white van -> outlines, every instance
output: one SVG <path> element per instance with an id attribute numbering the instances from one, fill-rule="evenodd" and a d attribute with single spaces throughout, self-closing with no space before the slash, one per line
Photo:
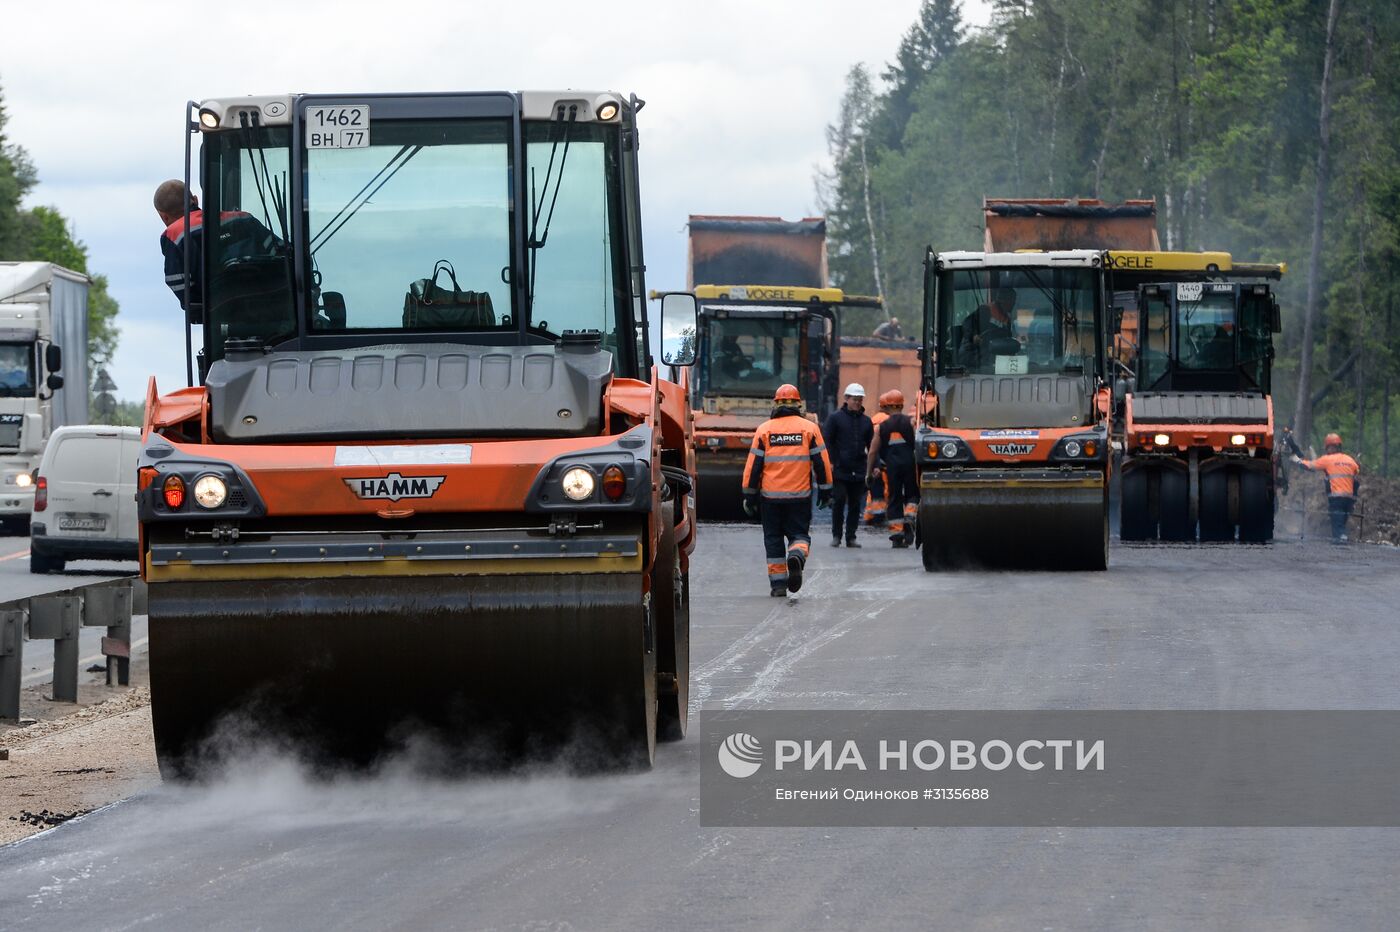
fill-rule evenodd
<path id="1" fill-rule="evenodd" d="M 31 520 L 30 569 L 36 573 L 61 572 L 68 559 L 134 560 L 139 557 L 136 509 L 137 459 L 141 435 L 138 428 L 86 425 L 59 428 L 49 438 L 35 478 L 35 498 Z"/>

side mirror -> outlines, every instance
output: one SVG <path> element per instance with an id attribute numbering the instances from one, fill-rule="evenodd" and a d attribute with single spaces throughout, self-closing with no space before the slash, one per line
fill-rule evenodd
<path id="1" fill-rule="evenodd" d="M 49 374 L 46 380 L 46 386 L 51 392 L 62 388 L 64 384 L 64 378 L 56 374 Z"/>
<path id="2" fill-rule="evenodd" d="M 47 370 L 52 373 L 60 371 L 62 367 L 62 352 L 60 346 L 50 343 L 45 350 L 45 365 Z"/>
<path id="3" fill-rule="evenodd" d="M 1282 332 L 1282 324 L 1280 307 L 1276 300 L 1271 303 L 1271 331 L 1276 334 Z"/>
<path id="4" fill-rule="evenodd" d="M 661 356 L 664 364 L 671 366 L 690 366 L 695 362 L 697 350 L 696 346 L 698 306 L 694 294 L 682 292 L 661 293 Z"/>
<path id="5" fill-rule="evenodd" d="M 1124 314 L 1124 306 L 1114 306 L 1111 308 L 1112 316 L 1112 332 L 1115 336 L 1121 333 Z"/>

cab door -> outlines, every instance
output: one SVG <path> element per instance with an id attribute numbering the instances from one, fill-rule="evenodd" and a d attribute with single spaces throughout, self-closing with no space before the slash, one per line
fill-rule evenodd
<path id="1" fill-rule="evenodd" d="M 114 540 L 117 534 L 120 466 L 122 449 L 121 432 L 115 429 L 58 435 L 54 440 L 58 445 L 44 474 L 48 489 L 48 510 L 52 516 L 47 522 L 47 533 L 55 539 Z"/>

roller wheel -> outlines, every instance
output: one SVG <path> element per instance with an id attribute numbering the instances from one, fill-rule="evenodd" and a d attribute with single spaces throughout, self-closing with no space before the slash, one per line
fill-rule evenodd
<path id="1" fill-rule="evenodd" d="M 1269 475 L 1262 471 L 1247 470 L 1240 473 L 1240 541 L 1259 543 L 1272 541 L 1274 534 L 1274 501 Z"/>
<path id="2" fill-rule="evenodd" d="M 1183 470 L 1165 468 L 1160 471 L 1159 504 L 1160 539 L 1167 541 L 1187 541 L 1195 538 L 1194 530 L 1189 519 L 1189 501 L 1188 474 Z"/>
<path id="3" fill-rule="evenodd" d="M 1156 535 L 1156 528 L 1149 511 L 1148 490 L 1147 482 L 1148 472 L 1147 468 L 1137 468 L 1122 473 L 1120 497 L 1120 536 L 1123 541 L 1139 541 L 1153 539 Z"/>
<path id="4" fill-rule="evenodd" d="M 652 598 L 657 628 L 657 673 L 658 689 L 657 734 L 659 740 L 668 741 L 678 740 L 684 737 L 687 727 L 689 664 L 689 596 L 688 573 L 682 573 L 680 555 L 675 538 L 674 514 L 675 502 L 663 503 L 660 519 L 663 527 L 652 576 Z"/>
<path id="5" fill-rule="evenodd" d="M 1201 473 L 1200 480 L 1199 519 L 1200 539 L 1205 542 L 1221 542 L 1234 540 L 1234 525 L 1229 512 L 1229 471 L 1224 468 Z"/>

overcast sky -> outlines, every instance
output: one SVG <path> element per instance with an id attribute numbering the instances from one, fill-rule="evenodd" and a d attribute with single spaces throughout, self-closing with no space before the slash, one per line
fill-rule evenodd
<path id="1" fill-rule="evenodd" d="M 155 374 L 163 392 L 185 384 L 178 305 L 165 285 L 151 195 L 159 181 L 182 174 L 184 141 L 179 124 L 184 100 L 255 93 L 580 88 L 635 92 L 649 103 L 641 116 L 644 223 L 649 288 L 684 287 L 685 219 L 691 213 L 767 214 L 793 218 L 816 213 L 813 171 L 825 158 L 824 128 L 834 117 L 848 67 L 863 60 L 878 74 L 918 11 L 919 0 L 709 0 L 679 3 L 651 0 L 588 4 L 550 0 L 378 0 L 244 0 L 227 4 L 169 3 L 152 0 L 0 0 L 0 82 L 9 119 L 7 136 L 30 151 L 41 181 L 27 203 L 60 208 L 90 250 L 90 270 L 106 274 L 120 307 L 121 344 L 111 371 L 121 398 L 143 398 L 147 375 Z M 983 0 L 963 0 L 965 17 L 979 24 L 987 19 Z"/>

